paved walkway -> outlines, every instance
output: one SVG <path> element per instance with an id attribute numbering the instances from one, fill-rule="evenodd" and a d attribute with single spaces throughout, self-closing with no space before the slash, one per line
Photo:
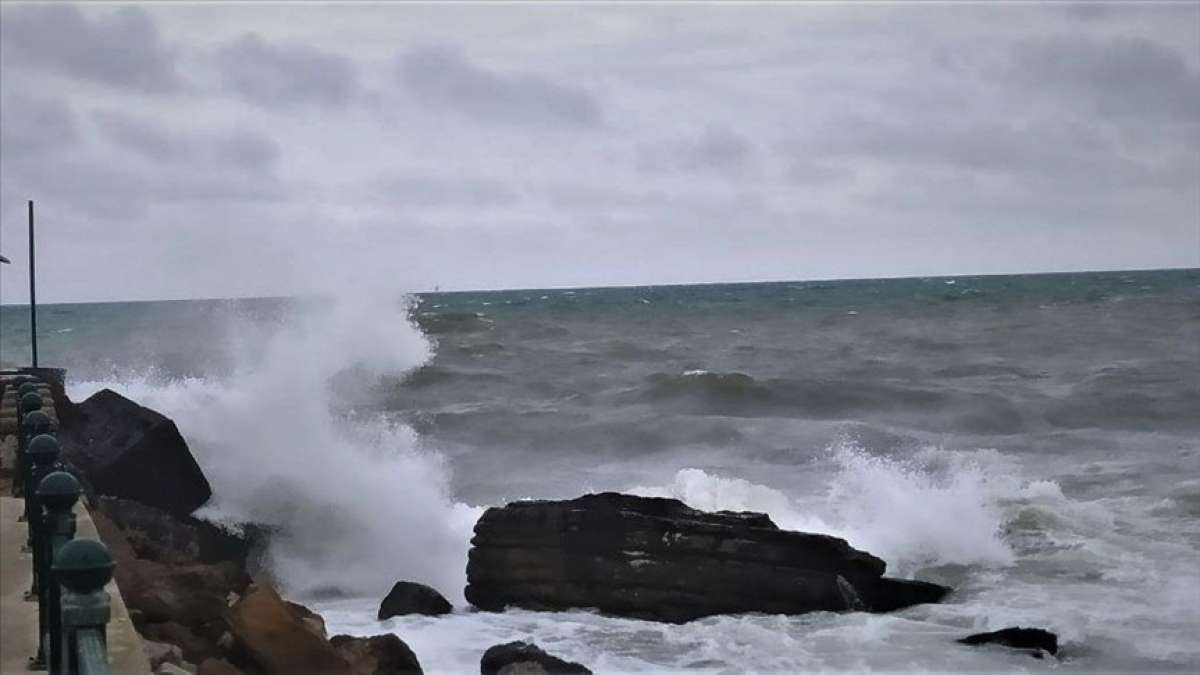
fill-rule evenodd
<path id="1" fill-rule="evenodd" d="M 30 587 L 32 579 L 32 559 L 30 554 L 21 552 L 27 536 L 26 523 L 17 521 L 23 509 L 23 501 L 9 496 L 8 480 L 0 480 L 0 532 L 0 675 L 25 675 L 29 673 L 28 660 L 37 650 L 37 603 L 24 600 L 24 594 Z M 136 633 L 115 582 L 109 582 L 107 589 L 112 599 L 112 619 L 108 626 L 108 648 L 112 675 L 150 675 L 149 665 L 140 636 Z M 10 395 L 5 395 L 0 403 L 0 455 L 9 455 L 15 447 L 15 438 L 11 436 L 7 418 L 12 418 Z M 78 538 L 100 539 L 85 507 L 80 503 L 76 508 Z M 11 456 L 0 458 L 0 474 L 11 465 Z M 43 397 L 49 401 L 48 391 Z"/>

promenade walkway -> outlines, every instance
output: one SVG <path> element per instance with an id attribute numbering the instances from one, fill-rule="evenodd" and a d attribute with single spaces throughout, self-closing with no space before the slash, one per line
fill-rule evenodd
<path id="1" fill-rule="evenodd" d="M 7 387 L 0 403 L 0 496 L 0 549 L 0 675 L 25 675 L 29 673 L 28 660 L 37 650 L 37 602 L 25 601 L 24 596 L 32 582 L 32 559 L 30 554 L 21 552 L 26 538 L 26 523 L 17 521 L 23 508 L 22 500 L 10 497 L 11 473 L 15 457 L 15 400 L 11 387 Z M 107 635 L 111 672 L 115 675 L 150 675 L 149 663 L 140 636 L 136 633 L 115 581 L 106 587 L 112 598 L 111 606 L 112 616 Z M 75 509 L 77 520 L 77 538 L 100 539 L 85 505 L 79 503 Z M 51 401 L 48 390 L 43 393 L 44 400 Z"/>

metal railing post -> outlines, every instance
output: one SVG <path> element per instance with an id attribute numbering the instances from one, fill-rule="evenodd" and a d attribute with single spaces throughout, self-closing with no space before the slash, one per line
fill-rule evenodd
<path id="1" fill-rule="evenodd" d="M 102 543 L 88 539 L 73 539 L 62 546 L 56 555 L 52 568 L 55 578 L 63 586 L 62 609 L 64 672 L 74 675 L 107 675 L 109 671 L 107 660 L 106 627 L 111 617 L 110 596 L 103 588 L 112 577 L 115 565 L 110 553 Z"/>
<path id="2" fill-rule="evenodd" d="M 17 436 L 18 444 L 16 458 L 16 480 L 12 482 L 11 493 L 13 497 L 21 497 L 24 493 L 24 480 L 26 473 L 26 459 L 24 455 L 26 436 L 23 430 L 23 413 L 20 408 L 21 397 L 29 393 L 36 393 L 36 380 L 29 376 L 19 376 L 13 380 L 16 387 L 15 401 L 17 405 Z"/>
<path id="3" fill-rule="evenodd" d="M 34 669 L 44 668 L 46 661 L 46 648 L 44 637 L 47 627 L 47 610 L 45 606 L 47 582 L 51 560 L 48 556 L 47 535 L 39 489 L 31 488 L 28 494 L 30 546 L 33 556 L 33 570 L 31 588 L 25 598 L 38 601 L 39 644 L 37 652 L 31 664 Z M 33 484 L 40 486 L 41 481 L 58 469 L 59 446 L 57 441 L 52 435 L 42 434 L 30 439 L 27 450 L 32 466 Z"/>
<path id="4" fill-rule="evenodd" d="M 21 460 L 24 456 L 24 444 L 31 436 L 28 429 L 24 423 L 25 416 L 31 412 L 40 411 L 42 406 L 41 396 L 35 391 L 29 391 L 26 385 L 21 385 L 28 390 L 23 394 L 18 391 L 18 397 L 17 401 L 19 430 L 18 435 L 18 478 L 20 494 L 15 496 L 23 496 L 27 494 L 28 460 Z M 22 514 L 22 519 L 28 516 L 27 512 Z M 18 486 L 14 486 L 15 491 Z"/>
<path id="5" fill-rule="evenodd" d="M 29 455 L 29 442 L 36 436 L 49 433 L 51 429 L 51 422 L 49 417 L 39 409 L 23 414 L 22 432 L 25 438 L 24 471 L 18 478 L 22 483 L 23 513 L 19 521 L 27 521 L 30 513 L 30 500 L 36 485 L 32 481 L 32 475 L 33 463 Z"/>
<path id="6" fill-rule="evenodd" d="M 64 471 L 56 471 L 46 476 L 38 485 L 38 494 L 45 511 L 44 517 L 43 540 L 46 549 L 43 560 L 53 561 L 63 547 L 74 538 L 76 531 L 76 518 L 73 509 L 81 494 L 80 484 L 73 475 Z M 42 600 L 39 611 L 46 617 L 42 623 L 41 644 L 47 650 L 48 666 L 51 675 L 57 675 L 63 672 L 65 662 L 62 650 L 62 627 L 61 586 L 53 572 L 48 569 L 41 588 Z"/>

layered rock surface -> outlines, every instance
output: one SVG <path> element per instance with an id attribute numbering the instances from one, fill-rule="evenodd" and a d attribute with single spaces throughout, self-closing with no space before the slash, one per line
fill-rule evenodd
<path id="1" fill-rule="evenodd" d="M 510 606 L 539 610 L 595 608 L 609 614 L 670 622 L 684 622 L 714 614 L 754 612 L 789 614 L 857 609 L 888 611 L 915 604 L 939 601 L 950 589 L 931 583 L 884 578 L 885 562 L 832 536 L 780 530 L 765 514 L 745 512 L 701 512 L 675 500 L 603 492 L 564 501 L 525 501 L 487 510 L 477 523 L 468 562 L 466 599 L 481 610 L 498 611 Z"/>

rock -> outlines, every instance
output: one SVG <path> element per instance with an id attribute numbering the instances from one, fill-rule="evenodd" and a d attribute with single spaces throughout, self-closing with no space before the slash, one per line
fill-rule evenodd
<path id="1" fill-rule="evenodd" d="M 338 653 L 330 643 L 313 634 L 270 586 L 257 585 L 249 589 L 235 605 L 227 610 L 226 620 L 231 633 L 266 675 L 289 675 L 300 673 L 315 675 L 357 675 L 349 662 Z"/>
<path id="2" fill-rule="evenodd" d="M 209 658 L 199 663 L 196 673 L 196 675 L 244 675 L 243 671 L 237 668 L 224 659 Z"/>
<path id="3" fill-rule="evenodd" d="M 428 586 L 414 582 L 401 581 L 396 582 L 379 607 L 377 618 L 381 621 L 394 616 L 413 614 L 432 615 L 440 615 L 452 612 L 452 605 L 436 590 Z"/>
<path id="4" fill-rule="evenodd" d="M 143 640 L 143 646 L 150 664 L 152 670 L 156 669 L 164 663 L 179 664 L 183 662 L 183 654 L 181 648 L 175 645 L 163 642 L 158 642 L 151 640 Z"/>
<path id="5" fill-rule="evenodd" d="M 1009 627 L 998 631 L 974 634 L 957 641 L 960 643 L 970 645 L 996 644 L 1019 649 L 1027 649 L 1036 651 L 1034 655 L 1040 658 L 1042 650 L 1054 656 L 1058 650 L 1058 640 L 1057 635 L 1044 629 L 1015 627 Z"/>
<path id="6" fill-rule="evenodd" d="M 481 660 L 481 675 L 531 675 L 554 674 L 591 675 L 591 670 L 578 663 L 568 662 L 545 652 L 535 644 L 517 641 L 489 648 L 484 654 Z"/>
<path id="7" fill-rule="evenodd" d="M 129 500 L 102 495 L 93 501 L 94 508 L 104 513 L 122 533 L 129 542 L 138 558 L 172 564 L 233 562 L 244 569 L 256 567 L 251 558 L 262 543 L 250 537 L 264 538 L 266 534 L 252 527 L 247 529 L 252 537 L 227 531 L 211 523 L 187 516 L 180 518 L 160 509 Z"/>
<path id="8" fill-rule="evenodd" d="M 466 597 L 471 604 L 486 611 L 502 611 L 507 605 L 542 611 L 594 607 L 608 614 L 681 623 L 708 615 L 749 612 L 792 614 L 813 611 L 842 611 L 857 607 L 846 589 L 853 590 L 861 606 L 872 611 L 889 611 L 914 604 L 939 601 L 950 589 L 933 584 L 884 578 L 885 562 L 832 536 L 780 530 L 765 514 L 742 512 L 700 512 L 676 500 L 602 492 L 565 501 L 525 501 L 487 510 L 477 523 L 468 562 Z"/>
<path id="9" fill-rule="evenodd" d="M 285 600 L 284 603 L 293 614 L 295 616 L 300 619 L 311 632 L 322 639 L 327 639 L 327 635 L 325 623 L 322 617 L 301 604 Z"/>
<path id="10" fill-rule="evenodd" d="M 422 670 L 417 658 L 408 646 L 398 637 L 392 634 L 386 634 L 367 637 L 353 637 L 346 635 L 336 635 L 329 641 L 333 646 L 355 669 L 361 675 L 420 675 Z"/>
<path id="11" fill-rule="evenodd" d="M 154 670 L 155 675 L 193 675 L 189 671 L 182 667 L 182 666 L 170 663 L 163 663 Z"/>
<path id="12" fill-rule="evenodd" d="M 148 641 L 156 641 L 176 646 L 180 649 L 182 658 L 192 662 L 200 662 L 207 658 L 221 655 L 227 650 L 188 627 L 173 621 L 143 624 L 139 629 L 139 633 Z"/>
<path id="13" fill-rule="evenodd" d="M 120 497 L 158 508 L 179 517 L 189 515 L 211 497 L 210 486 L 175 425 L 171 420 L 106 388 L 76 406 L 72 414 L 64 420 L 59 435 L 64 460 L 80 471 L 86 482 L 96 494 Z"/>

